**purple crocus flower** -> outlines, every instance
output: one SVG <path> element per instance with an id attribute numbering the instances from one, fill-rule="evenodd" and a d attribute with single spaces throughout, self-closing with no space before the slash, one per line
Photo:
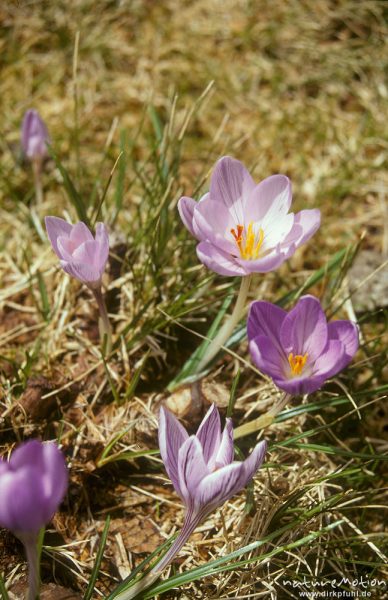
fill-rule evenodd
<path id="1" fill-rule="evenodd" d="M 60 263 L 64 271 L 84 283 L 89 287 L 93 289 L 101 288 L 101 278 L 105 268 L 109 253 L 109 239 L 106 226 L 102 223 L 96 223 L 96 233 L 94 238 L 88 227 L 83 222 L 79 222 L 73 225 L 60 218 L 48 215 L 45 219 L 47 233 L 53 249 L 60 260 Z"/>
<path id="2" fill-rule="evenodd" d="M 54 443 L 42 443 L 37 440 L 32 440 L 18 446 L 11 456 L 10 461 L 0 460 L 0 488 L 1 492 L 0 513 L 0 526 L 10 529 L 18 536 L 27 533 L 38 533 L 41 528 L 50 521 L 62 500 L 67 489 L 68 475 L 63 454 Z"/>
<path id="3" fill-rule="evenodd" d="M 22 444 L 13 452 L 9 461 L 0 459 L 0 526 L 11 530 L 24 544 L 29 566 L 29 589 L 28 600 L 36 600 L 39 586 L 39 559 L 37 546 L 39 531 L 51 520 L 66 492 L 68 483 L 68 473 L 63 454 L 54 443 L 42 443 L 37 440 L 32 440 Z"/>
<path id="4" fill-rule="evenodd" d="M 318 299 L 309 294 L 300 299 L 293 309 L 288 312 L 273 304 L 263 301 L 253 302 L 250 309 L 247 326 L 250 352 L 253 361 L 262 372 L 270 376 L 278 387 L 291 395 L 312 393 L 320 388 L 326 380 L 339 372 L 348 365 L 358 348 L 358 330 L 356 324 L 346 320 L 339 320 L 328 323 L 324 312 Z"/>
<path id="5" fill-rule="evenodd" d="M 215 509 L 244 488 L 250 481 L 263 462 L 267 445 L 265 441 L 258 443 L 246 461 L 234 462 L 233 428 L 231 419 L 227 419 L 222 433 L 220 417 L 217 407 L 213 404 L 205 416 L 196 434 L 189 436 L 185 429 L 169 411 L 162 407 L 160 411 L 159 430 L 159 443 L 161 455 L 168 474 L 176 491 L 181 498 L 186 508 L 184 525 L 180 534 L 168 552 L 152 571 L 159 571 L 165 567 L 182 547 L 195 528 Z"/>
<path id="6" fill-rule="evenodd" d="M 197 247 L 197 254 L 200 261 L 210 269 L 221 275 L 230 276 L 245 276 L 255 272 L 269 272 L 279 267 L 283 262 L 294 254 L 295 250 L 316 232 L 320 224 L 320 211 L 316 209 L 301 211 L 295 214 L 289 212 L 292 198 L 290 181 L 285 175 L 272 175 L 256 185 L 250 175 L 241 162 L 227 156 L 218 161 L 212 174 L 209 191 L 197 202 L 188 197 L 182 197 L 178 204 L 179 213 L 185 226 L 200 242 Z"/>
<path id="7" fill-rule="evenodd" d="M 49 139 L 47 128 L 45 124 L 36 110 L 32 109 L 26 111 L 23 119 L 21 131 L 21 141 L 22 149 L 25 155 L 29 160 L 41 162 L 47 155 L 47 143 Z"/>

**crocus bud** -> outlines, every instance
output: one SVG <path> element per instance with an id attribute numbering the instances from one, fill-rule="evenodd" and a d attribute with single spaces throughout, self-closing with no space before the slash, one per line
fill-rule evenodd
<path id="1" fill-rule="evenodd" d="M 22 540 L 27 536 L 37 534 L 41 528 L 51 520 L 66 492 L 68 481 L 68 474 L 64 456 L 55 443 L 42 443 L 37 440 L 32 440 L 18 446 L 11 456 L 9 462 L 0 458 L 0 526 L 10 529 Z"/>
<path id="2" fill-rule="evenodd" d="M 60 263 L 64 271 L 93 289 L 101 288 L 101 278 L 105 268 L 109 253 L 109 239 L 106 226 L 102 223 L 96 223 L 96 233 L 94 238 L 88 227 L 83 222 L 79 222 L 73 225 L 60 218 L 49 216 L 45 218 L 47 233 L 53 249 L 60 260 Z"/>
<path id="3" fill-rule="evenodd" d="M 0 526 L 11 530 L 24 544 L 29 568 L 29 591 L 26 600 L 36 600 L 39 594 L 39 560 L 38 541 L 39 531 L 51 520 L 66 492 L 68 483 L 68 474 L 64 456 L 55 443 L 42 443 L 37 440 L 32 440 L 20 445 L 13 453 L 9 461 L 0 459 Z"/>
<path id="4" fill-rule="evenodd" d="M 300 299 L 293 309 L 287 312 L 278 306 L 264 301 L 253 302 L 250 309 L 247 327 L 251 357 L 253 361 L 260 370 L 271 377 L 278 388 L 292 395 L 312 393 L 320 388 L 326 380 L 338 373 L 347 366 L 358 349 L 359 339 L 357 326 L 349 320 L 339 320 L 328 323 L 324 312 L 318 299 L 309 294 Z"/>
<path id="5" fill-rule="evenodd" d="M 29 160 L 41 162 L 47 155 L 47 144 L 49 137 L 47 127 L 36 110 L 30 109 L 25 114 L 23 120 L 21 131 L 21 141 L 22 149 L 25 155 Z"/>

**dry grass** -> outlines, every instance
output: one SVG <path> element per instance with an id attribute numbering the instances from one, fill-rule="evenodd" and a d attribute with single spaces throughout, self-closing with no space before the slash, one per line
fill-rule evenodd
<path id="1" fill-rule="evenodd" d="M 161 401 L 167 402 L 194 428 L 210 401 L 226 409 L 233 378 L 242 367 L 233 417 L 236 426 L 264 413 L 273 402 L 277 391 L 251 368 L 244 342 L 233 349 L 246 363 L 229 354 L 215 365 L 194 401 L 186 389 L 171 396 L 164 390 L 201 339 L 188 330 L 203 336 L 231 286 L 230 279 L 212 279 L 196 261 L 194 245 L 177 219 L 176 202 L 181 194 L 197 195 L 216 159 L 226 152 L 247 163 L 257 180 L 280 171 L 292 178 L 296 209 L 319 207 L 323 214 L 322 229 L 280 272 L 256 279 L 251 298 L 276 299 L 301 284 L 339 249 L 365 235 L 360 252 L 373 251 L 379 267 L 386 258 L 388 247 L 385 163 L 387 154 L 384 3 L 377 1 L 317 1 L 239 0 L 63 2 L 10 2 L 0 7 L 2 25 L 0 99 L 3 122 L 0 165 L 0 311 L 1 443 L 4 453 L 25 437 L 60 438 L 72 469 L 70 492 L 46 539 L 43 579 L 85 590 L 106 516 L 111 513 L 112 522 L 96 594 L 104 595 L 140 561 L 182 524 L 183 510 L 166 479 L 159 456 L 145 454 L 156 447 L 157 411 Z M 287 578 L 375 575 L 385 559 L 382 513 L 385 474 L 379 457 L 385 452 L 384 427 L 387 376 L 384 299 L 362 313 L 357 310 L 357 294 L 346 300 L 354 277 L 344 269 L 320 280 L 312 289 L 335 315 L 359 319 L 363 345 L 353 365 L 343 376 L 303 403 L 298 415 L 290 412 L 264 433 L 272 445 L 268 463 L 256 477 L 254 497 L 239 495 L 205 522 L 179 556 L 179 570 L 188 570 L 291 525 L 254 552 L 277 554 L 188 584 L 165 598 L 298 598 L 297 593 L 281 583 Z M 124 150 L 101 208 L 111 228 L 112 252 L 105 283 L 117 344 L 105 365 L 98 344 L 95 309 L 87 292 L 61 272 L 40 228 L 47 213 L 77 219 L 53 160 L 46 163 L 43 204 L 35 206 L 30 169 L 19 159 L 19 126 L 25 109 L 36 107 L 48 124 L 56 153 L 74 180 L 90 215 L 94 215 L 120 151 Z M 0 537 L 0 569 L 10 581 L 23 578 L 22 552 L 11 536 Z M 238 442 L 245 455 L 253 445 L 257 434 Z M 123 434 L 108 454 L 104 450 L 119 432 Z M 329 533 L 320 531 L 338 519 L 343 522 Z M 316 537 L 299 545 L 295 544 L 309 533 Z M 359 289 L 373 289 L 373 279 Z M 387 271 L 380 267 L 380 284 Z"/>

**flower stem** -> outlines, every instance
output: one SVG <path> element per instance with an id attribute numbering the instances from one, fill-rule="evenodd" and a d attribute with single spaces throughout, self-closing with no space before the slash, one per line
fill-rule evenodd
<path id="1" fill-rule="evenodd" d="M 172 545 L 165 555 L 162 558 L 152 569 L 151 573 L 155 572 L 160 573 L 163 569 L 167 567 L 183 546 L 199 524 L 204 519 L 204 515 L 200 513 L 195 515 L 187 513 L 182 529 Z"/>
<path id="2" fill-rule="evenodd" d="M 282 397 L 279 400 L 267 414 L 273 417 L 274 418 L 284 407 L 290 400 L 292 398 L 291 394 L 285 393 L 284 393 Z"/>
<path id="3" fill-rule="evenodd" d="M 98 307 L 100 315 L 99 326 L 100 335 L 101 341 L 104 345 L 104 340 L 106 337 L 105 353 L 108 354 L 110 353 L 112 345 L 112 331 L 109 319 L 106 304 L 102 292 L 101 287 L 91 289 L 95 297 Z"/>
<path id="4" fill-rule="evenodd" d="M 152 569 L 148 574 L 135 584 L 115 597 L 115 600 L 131 600 L 136 597 L 142 592 L 149 587 L 158 579 L 162 571 L 168 566 L 184 545 L 195 529 L 204 518 L 206 515 L 199 513 L 194 515 L 189 511 L 186 516 L 182 529 L 172 545 L 165 555 L 161 559 Z"/>
<path id="5" fill-rule="evenodd" d="M 36 159 L 32 161 L 32 167 L 34 179 L 35 194 L 36 200 L 36 205 L 41 206 L 43 202 L 43 191 L 41 174 L 42 172 L 42 163 L 41 159 Z"/>
<path id="6" fill-rule="evenodd" d="M 247 435 L 249 435 L 267 427 L 272 424 L 276 416 L 284 407 L 288 403 L 291 398 L 290 394 L 285 393 L 275 405 L 268 412 L 261 416 L 249 422 L 242 425 L 234 430 L 234 439 L 238 439 Z"/>
<path id="7" fill-rule="evenodd" d="M 39 536 L 32 534 L 28 535 L 19 536 L 24 545 L 28 564 L 28 592 L 25 600 L 36 600 L 39 598 L 40 576 L 40 570 L 39 566 L 40 560 L 40 553 L 38 548 L 39 542 Z"/>
<path id="8" fill-rule="evenodd" d="M 227 319 L 216 336 L 209 345 L 204 355 L 196 367 L 196 373 L 200 373 L 216 355 L 232 334 L 236 326 L 242 317 L 252 277 L 252 275 L 248 275 L 241 278 L 241 284 L 237 299 L 232 314 Z"/>

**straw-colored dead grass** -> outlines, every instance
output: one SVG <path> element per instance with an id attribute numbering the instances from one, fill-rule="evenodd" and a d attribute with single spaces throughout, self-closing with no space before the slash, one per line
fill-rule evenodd
<path id="1" fill-rule="evenodd" d="M 248 365 L 230 357 L 211 372 L 199 395 L 181 391 L 171 399 L 164 389 L 200 339 L 183 330 L 182 325 L 203 335 L 225 293 L 227 281 L 210 282 L 196 260 L 193 244 L 181 230 L 175 210 L 176 199 L 199 188 L 217 158 L 225 152 L 245 161 L 257 179 L 281 171 L 293 180 L 296 209 L 319 207 L 323 213 L 322 230 L 277 274 L 257 279 L 251 297 L 274 299 L 302 282 L 337 250 L 365 235 L 362 247 L 386 256 L 387 242 L 384 165 L 386 152 L 384 7 L 382 2 L 330 1 L 231 0 L 100 2 L 85 0 L 54 2 L 11 2 L 2 5 L 0 105 L 3 118 L 0 166 L 0 364 L 2 388 L 0 434 L 4 452 L 25 436 L 60 437 L 70 462 L 71 482 L 68 497 L 48 537 L 44 576 L 76 589 L 85 589 L 107 513 L 113 518 L 97 590 L 103 595 L 181 524 L 183 513 L 156 455 L 122 461 L 123 454 L 157 448 L 157 412 L 160 401 L 168 401 L 195 430 L 206 406 L 214 400 L 225 410 L 238 363 L 242 369 L 234 415 L 237 425 L 265 412 L 276 396 L 275 389 Z M 170 592 L 170 598 L 297 598 L 281 581 L 306 572 L 316 576 L 351 575 L 384 561 L 381 539 L 382 471 L 373 463 L 350 455 L 387 450 L 382 441 L 383 392 L 359 397 L 361 421 L 351 403 L 300 415 L 272 426 L 264 434 L 274 444 L 267 467 L 256 478 L 254 508 L 244 514 L 245 494 L 233 499 L 199 528 L 176 562 L 184 571 L 259 539 L 297 516 L 300 523 L 260 549 L 260 554 L 285 545 L 282 555 L 185 585 L 184 591 Z M 128 161 L 123 199 L 112 234 L 111 267 L 105 278 L 114 329 L 124 337 L 105 366 L 99 349 L 95 310 L 88 293 L 58 270 L 56 260 L 44 237 L 40 222 L 47 213 L 77 219 L 52 160 L 46 164 L 44 204 L 35 206 L 30 169 L 21 163 L 18 148 L 20 122 L 25 109 L 36 107 L 47 122 L 56 152 L 73 177 L 87 206 L 100 198 L 120 150 L 120 132 L 126 129 Z M 385 384 L 383 325 L 371 312 L 361 317 L 364 348 L 342 383 L 347 394 Z M 165 192 L 171 228 L 167 254 L 158 268 L 162 279 L 141 270 L 148 261 L 153 230 L 147 232 L 143 220 L 156 214 Z M 23 577 L 22 554 L 12 538 L 6 534 L 0 539 L 0 571 L 15 580 Z M 164 149 L 157 128 L 169 123 L 167 156 L 182 149 L 177 165 L 159 185 L 155 166 Z M 338 286 L 327 276 L 311 290 L 338 307 L 347 295 L 349 280 Z M 344 523 L 320 541 L 288 549 L 288 544 L 341 518 Z M 115 210 L 113 184 L 101 211 L 111 224 Z M 307 444 L 327 442 L 345 454 L 329 454 Z M 343 395 L 335 383 L 314 401 Z M 193 289 L 184 303 L 187 313 L 172 308 L 179 296 Z M 339 315 L 354 318 L 352 301 L 346 301 Z M 300 447 L 280 445 L 300 433 Z M 142 367 L 142 374 L 134 395 L 129 386 Z M 246 454 L 257 436 L 250 436 L 240 446 Z M 105 457 L 104 449 L 122 431 L 123 435 Z M 200 107 L 187 117 L 211 81 Z M 142 212 L 152 196 L 155 212 Z M 234 350 L 247 360 L 245 345 Z M 301 435 L 317 428 L 316 436 Z"/>

